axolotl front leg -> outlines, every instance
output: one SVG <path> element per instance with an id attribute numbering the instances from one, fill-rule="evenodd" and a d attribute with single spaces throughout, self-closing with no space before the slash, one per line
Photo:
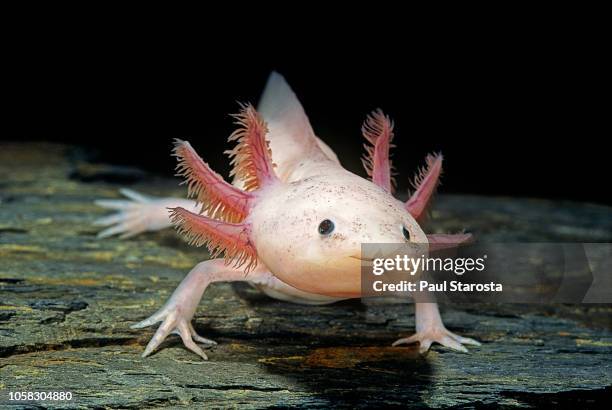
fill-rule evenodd
<path id="1" fill-rule="evenodd" d="M 481 346 L 479 342 L 473 339 L 457 335 L 446 329 L 442 321 L 437 303 L 415 303 L 415 317 L 416 333 L 408 337 L 399 339 L 392 344 L 394 346 L 405 344 L 419 343 L 419 352 L 423 354 L 427 353 L 432 343 L 436 342 L 446 347 L 462 352 L 469 352 L 463 345 Z"/>
<path id="2" fill-rule="evenodd" d="M 366 152 L 363 162 L 368 175 L 375 184 L 392 194 L 394 186 L 392 167 L 389 154 L 393 138 L 393 122 L 379 110 L 368 117 L 362 128 L 362 133 L 369 144 L 365 144 Z M 423 354 L 427 353 L 431 345 L 435 342 L 452 349 L 463 352 L 468 352 L 464 345 L 480 346 L 479 342 L 473 339 L 460 336 L 449 331 L 444 325 L 436 303 L 415 302 L 415 321 L 416 333 L 408 337 L 394 341 L 393 346 L 408 344 L 419 343 L 419 351 Z M 407 212 L 421 225 L 428 216 L 428 208 L 438 185 L 442 170 L 443 155 L 428 155 L 426 159 L 426 166 L 422 168 L 413 181 L 414 191 L 404 205 Z M 427 236 L 430 251 L 443 248 L 455 247 L 472 239 L 470 234 L 436 234 Z"/>
<path id="3" fill-rule="evenodd" d="M 207 356 L 197 342 L 210 346 L 217 344 L 212 340 L 205 338 L 197 334 L 191 323 L 198 305 L 206 289 L 211 283 L 222 282 L 243 281 L 248 280 L 253 283 L 265 285 L 272 285 L 278 280 L 262 266 L 250 272 L 247 279 L 243 270 L 234 268 L 225 264 L 223 259 L 215 259 L 202 262 L 195 266 L 183 280 L 165 304 L 155 313 L 148 318 L 132 326 L 135 329 L 143 328 L 162 322 L 143 352 L 142 357 L 150 355 L 171 333 L 178 334 L 187 348 L 207 361 Z"/>
<path id="4" fill-rule="evenodd" d="M 245 281 L 274 288 L 283 288 L 281 282 L 268 271 L 264 264 L 257 260 L 257 254 L 250 237 L 251 224 L 246 218 L 257 196 L 253 193 L 241 190 L 227 183 L 202 160 L 187 142 L 176 140 L 174 154 L 180 160 L 177 169 L 180 175 L 185 176 L 188 187 L 188 196 L 193 197 L 200 206 L 194 211 L 183 207 L 176 207 L 170 210 L 170 220 L 191 244 L 198 246 L 206 245 L 213 258 L 195 266 L 181 283 L 163 307 L 147 319 L 132 327 L 141 328 L 162 322 L 145 349 L 143 356 L 147 356 L 162 343 L 169 334 L 178 333 L 186 347 L 206 360 L 206 354 L 196 342 L 210 345 L 215 343 L 198 335 L 190 323 L 202 296 L 209 284 L 219 282 Z M 245 107 L 237 119 L 242 127 L 235 136 L 239 143 L 233 154 L 246 166 L 245 175 L 238 169 L 238 176 L 246 177 L 247 184 L 254 191 L 274 177 L 265 139 L 265 126 L 252 107 Z M 224 259 L 213 259 L 222 253 L 226 254 Z"/>

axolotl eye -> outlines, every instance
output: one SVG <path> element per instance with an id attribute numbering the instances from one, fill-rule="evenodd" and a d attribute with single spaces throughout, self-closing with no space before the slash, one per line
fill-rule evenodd
<path id="1" fill-rule="evenodd" d="M 402 226 L 402 233 L 404 237 L 407 241 L 410 241 L 411 235 L 410 237 L 410 233 L 405 226 Z"/>
<path id="2" fill-rule="evenodd" d="M 319 225 L 318 230 L 319 234 L 324 235 L 328 235 L 332 233 L 335 227 L 334 223 L 330 220 L 328 219 L 324 219 Z"/>

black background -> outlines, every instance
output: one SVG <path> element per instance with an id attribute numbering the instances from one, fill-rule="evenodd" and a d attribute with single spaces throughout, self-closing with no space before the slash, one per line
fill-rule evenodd
<path id="1" fill-rule="evenodd" d="M 226 138 L 233 130 L 229 113 L 237 112 L 237 101 L 256 103 L 271 69 L 284 74 L 305 107 L 316 133 L 335 150 L 344 166 L 363 175 L 359 158 L 362 153 L 360 127 L 367 113 L 379 106 L 396 121 L 395 158 L 400 192 L 408 189 L 408 182 L 427 153 L 441 151 L 445 156 L 445 172 L 441 192 L 565 199 L 612 204 L 609 186 L 609 128 L 603 126 L 607 112 L 601 74 L 604 55 L 576 40 L 544 36 L 537 38 L 448 36 L 432 44 L 414 40 L 392 45 L 380 37 L 366 44 L 344 35 L 328 42 L 325 47 L 303 43 L 266 47 L 264 42 L 243 40 L 221 43 L 207 35 L 195 44 L 145 35 L 110 42 L 103 36 L 78 42 L 73 34 L 60 38 L 39 36 L 29 39 L 27 48 L 16 44 L 5 55 L 3 139 L 67 142 L 84 146 L 97 161 L 134 165 L 159 174 L 172 175 L 174 163 L 169 154 L 173 137 L 188 139 L 204 159 L 225 176 L 229 169 L 223 151 L 228 148 Z"/>

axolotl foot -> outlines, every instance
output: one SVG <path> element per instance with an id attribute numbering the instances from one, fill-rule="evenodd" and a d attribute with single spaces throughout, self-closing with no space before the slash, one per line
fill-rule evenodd
<path id="1" fill-rule="evenodd" d="M 419 343 L 419 352 L 422 354 L 426 354 L 429 350 L 431 345 L 435 342 L 454 350 L 467 353 L 468 349 L 464 345 L 480 346 L 481 344 L 477 341 L 473 339 L 457 335 L 451 332 L 442 326 L 443 327 L 432 327 L 416 333 L 409 337 L 399 339 L 391 345 L 394 346 L 405 344 Z"/>
<path id="2" fill-rule="evenodd" d="M 193 268 L 173 293 L 165 305 L 150 317 L 132 326 L 135 330 L 146 327 L 162 322 L 143 352 L 143 358 L 149 355 L 171 334 L 178 334 L 187 348 L 206 360 L 207 356 L 196 342 L 209 346 L 216 345 L 216 342 L 198 335 L 192 325 L 191 321 L 204 292 L 210 283 L 219 282 L 245 281 L 245 274 L 241 269 L 226 265 L 224 259 L 212 259 L 200 263 Z M 275 279 L 264 267 L 259 267 L 249 273 L 248 280 L 262 284 L 269 283 Z"/>
<path id="3" fill-rule="evenodd" d="M 405 344 L 419 343 L 419 353 L 426 354 L 434 342 L 457 351 L 467 353 L 468 351 L 464 345 L 480 346 L 479 342 L 473 339 L 457 335 L 446 329 L 441 319 L 438 308 L 436 303 L 416 303 L 415 313 L 416 319 L 416 333 L 408 337 L 399 339 L 391 345 L 394 346 Z"/>
<path id="4" fill-rule="evenodd" d="M 128 199 L 106 199 L 96 200 L 95 204 L 101 207 L 115 211 L 114 213 L 98 219 L 94 221 L 94 225 L 106 227 L 97 234 L 98 238 L 104 238 L 119 234 L 121 239 L 129 238 L 144 232 L 160 230 L 171 226 L 168 208 L 180 206 L 196 211 L 197 207 L 194 201 L 174 198 L 167 198 L 145 195 L 129 189 L 121 189 L 120 193 Z"/>
<path id="5" fill-rule="evenodd" d="M 144 357 L 150 355 L 166 338 L 170 334 L 176 334 L 180 336 L 185 346 L 205 360 L 209 359 L 202 349 L 196 342 L 204 344 L 209 347 L 218 344 L 214 341 L 203 337 L 197 334 L 191 323 L 190 318 L 186 318 L 180 306 L 170 304 L 169 306 L 165 306 L 153 315 L 143 321 L 131 326 L 134 330 L 150 326 L 161 321 L 163 322 L 149 342 L 141 356 Z"/>
<path id="6" fill-rule="evenodd" d="M 183 280 L 166 303 L 158 311 L 148 318 L 132 326 L 135 329 L 144 328 L 162 322 L 143 352 L 143 358 L 149 355 L 171 334 L 178 334 L 187 348 L 206 360 L 207 356 L 202 349 L 196 342 L 211 346 L 217 343 L 197 334 L 191 323 L 198 304 L 208 284 L 218 279 L 232 279 L 239 276 L 243 278 L 243 273 L 224 265 L 223 260 L 208 260 L 195 266 Z"/>

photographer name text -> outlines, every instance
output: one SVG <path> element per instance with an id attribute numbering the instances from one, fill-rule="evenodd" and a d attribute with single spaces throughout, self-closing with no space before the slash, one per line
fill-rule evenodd
<path id="1" fill-rule="evenodd" d="M 372 274 L 376 276 L 383 275 L 386 271 L 405 272 L 411 276 L 427 272 L 437 271 L 448 272 L 460 276 L 467 272 L 481 272 L 485 270 L 486 255 L 480 258 L 451 258 L 429 257 L 422 255 L 418 257 L 410 257 L 406 255 L 397 255 L 393 258 L 372 258 Z M 446 280 L 438 282 L 432 282 L 425 280 L 404 280 L 394 283 L 388 283 L 382 280 L 375 280 L 372 284 L 374 292 L 494 292 L 503 292 L 503 284 L 494 282 L 484 283 L 467 283 L 456 280 Z"/>

